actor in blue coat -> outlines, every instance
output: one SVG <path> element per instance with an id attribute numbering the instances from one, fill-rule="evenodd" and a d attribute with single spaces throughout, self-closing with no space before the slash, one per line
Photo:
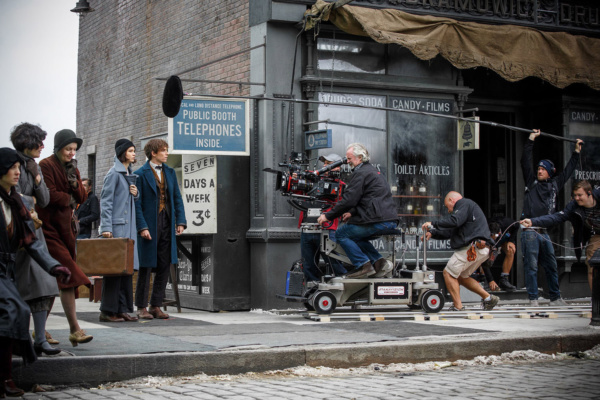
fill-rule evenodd
<path id="1" fill-rule="evenodd" d="M 171 264 L 178 264 L 175 235 L 180 235 L 187 226 L 183 202 L 177 182 L 175 171 L 166 164 L 168 157 L 168 145 L 163 139 L 151 139 L 144 148 L 144 152 L 149 161 L 134 173 L 139 176 L 138 183 L 138 188 L 140 199 L 136 203 L 136 218 L 138 233 L 138 249 L 140 261 L 140 265 L 135 297 L 135 304 L 138 309 L 138 317 L 145 319 L 159 318 L 164 319 L 168 318 L 167 314 L 161 311 L 166 286 Z M 146 308 L 148 304 L 149 282 L 151 271 L 155 274 L 149 312 Z"/>
<path id="2" fill-rule="evenodd" d="M 114 166 L 110 169 L 105 177 L 100 198 L 101 220 L 100 232 L 104 238 L 127 238 L 137 241 L 136 216 L 135 202 L 140 198 L 135 182 L 137 175 L 133 175 L 131 166 L 135 161 L 135 147 L 129 139 L 119 139 L 115 145 L 115 151 Z M 132 276 L 104 276 L 99 321 L 107 322 L 137 321 L 137 317 L 131 316 L 127 313 L 133 312 L 133 287 Z M 138 270 L 139 265 L 137 252 L 134 251 L 134 269 Z"/>

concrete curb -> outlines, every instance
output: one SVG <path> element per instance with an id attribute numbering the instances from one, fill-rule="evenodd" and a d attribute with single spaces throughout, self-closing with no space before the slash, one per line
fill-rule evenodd
<path id="1" fill-rule="evenodd" d="M 235 374 L 290 368 L 304 365 L 343 368 L 364 366 L 373 363 L 385 364 L 394 363 L 414 363 L 430 361 L 450 361 L 473 358 L 477 356 L 496 355 L 517 350 L 533 350 L 545 353 L 570 352 L 587 350 L 600 343 L 600 330 L 591 328 L 587 332 L 559 331 L 551 333 L 527 333 L 528 337 L 522 337 L 522 332 L 514 334 L 500 333 L 474 337 L 447 337 L 431 339 L 414 339 L 403 341 L 340 345 L 327 345 L 231 351 L 171 353 L 132 355 L 83 357 L 61 357 L 43 358 L 28 366 L 23 366 L 21 360 L 13 361 L 13 377 L 20 387 L 29 387 L 36 383 L 58 385 L 72 385 L 76 384 L 97 385 L 104 382 L 125 380 L 143 376 L 179 376 L 203 373 L 210 375 Z"/>

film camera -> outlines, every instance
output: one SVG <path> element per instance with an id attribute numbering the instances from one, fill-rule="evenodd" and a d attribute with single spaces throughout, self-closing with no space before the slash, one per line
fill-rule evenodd
<path id="1" fill-rule="evenodd" d="M 332 170 L 348 162 L 346 158 L 340 160 L 316 170 L 312 171 L 308 169 L 309 163 L 304 161 L 302 153 L 292 152 L 288 161 L 279 163 L 278 166 L 286 169 L 284 171 L 280 171 L 265 167 L 264 171 L 277 174 L 276 186 L 276 190 L 281 191 L 283 196 L 289 196 L 298 199 L 327 203 L 329 201 L 335 201 L 340 194 L 340 172 Z M 289 201 L 293 206 L 305 212 L 305 207 L 299 208 L 297 202 Z"/>

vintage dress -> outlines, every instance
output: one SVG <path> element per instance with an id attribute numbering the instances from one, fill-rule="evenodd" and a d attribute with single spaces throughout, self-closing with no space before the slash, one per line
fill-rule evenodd
<path id="1" fill-rule="evenodd" d="M 16 264 L 20 266 L 15 270 L 17 288 L 22 298 L 26 301 L 36 300 L 46 297 L 53 297 L 58 296 L 58 287 L 56 279 L 41 268 L 36 261 L 32 259 L 24 249 L 20 249 L 17 253 Z M 25 164 L 29 157 L 20 152 L 17 152 L 21 160 L 19 183 L 14 187 L 23 197 L 23 202 L 29 210 L 33 207 L 33 199 L 35 198 L 37 205 L 42 208 L 47 206 L 50 200 L 49 192 L 44 180 L 42 172 L 40 170 L 41 181 L 39 185 L 35 185 L 35 177 L 25 168 Z M 38 228 L 35 233 L 37 238 L 43 247 L 47 248 L 42 228 Z"/>
<path id="2" fill-rule="evenodd" d="M 0 336 L 15 340 L 15 349 L 23 358 L 25 362 L 31 362 L 36 360 L 31 341 L 31 337 L 29 333 L 30 309 L 21 297 L 14 282 L 14 271 L 20 266 L 15 264 L 18 242 L 18 238 L 9 239 L 4 213 L 0 209 L 0 332 Z M 61 264 L 49 256 L 48 252 L 44 252 L 40 240 L 34 240 L 27 248 L 28 253 L 45 271 L 49 271 L 54 267 Z M 35 229 L 32 221 L 25 221 L 26 228 L 33 233 Z"/>
<path id="3" fill-rule="evenodd" d="M 79 205 L 88 197 L 80 178 L 79 171 L 77 171 L 78 188 L 72 190 L 68 182 L 65 169 L 55 154 L 51 155 L 40 162 L 40 166 L 50 193 L 50 201 L 47 207 L 43 208 L 36 206 L 39 217 L 43 222 L 42 228 L 50 254 L 62 265 L 68 268 L 71 272 L 71 280 L 66 284 L 58 282 L 59 289 L 76 288 L 81 285 L 90 285 L 90 281 L 76 264 L 76 237 L 71 227 L 72 209 L 70 205 L 71 194 Z"/>
<path id="4" fill-rule="evenodd" d="M 157 225 L 159 198 L 157 194 L 157 185 L 152 168 L 147 161 L 142 167 L 135 171 L 135 174 L 139 176 L 137 183 L 138 193 L 140 200 L 136 202 L 136 220 L 138 232 L 145 229 L 149 230 L 152 240 L 143 239 L 138 233 L 137 249 L 138 248 L 140 268 L 156 268 L 157 260 Z M 167 211 L 171 219 L 171 264 L 178 264 L 175 232 L 175 226 L 181 225 L 187 226 L 183 201 L 180 193 L 175 171 L 166 164 L 162 164 L 167 186 L 167 192 L 169 207 Z"/>
<path id="5" fill-rule="evenodd" d="M 126 169 L 119 159 L 115 157 L 113 166 L 107 174 L 104 180 L 100 198 L 101 219 L 100 232 L 111 232 L 115 238 L 129 238 L 137 241 L 135 202 L 139 197 L 139 192 L 137 197 L 131 195 L 126 175 L 140 179 L 136 175 L 132 175 L 131 165 Z M 104 277 L 103 284 L 102 301 L 100 309 L 105 312 L 114 313 L 122 313 L 133 312 L 133 293 L 132 276 L 118 276 L 116 277 Z M 137 249 L 134 253 L 134 269 L 138 270 L 139 266 Z"/>

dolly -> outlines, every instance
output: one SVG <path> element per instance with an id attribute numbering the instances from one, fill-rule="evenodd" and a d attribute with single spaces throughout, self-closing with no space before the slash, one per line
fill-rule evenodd
<path id="1" fill-rule="evenodd" d="M 320 314 L 331 314 L 337 306 L 380 305 L 406 305 L 412 309 L 422 308 L 426 313 L 436 313 L 442 310 L 445 303 L 445 297 L 435 280 L 435 271 L 428 271 L 426 263 L 426 236 L 423 234 L 423 264 L 419 267 L 419 251 L 418 246 L 415 269 L 408 269 L 404 261 L 404 255 L 406 250 L 405 233 L 400 229 L 390 229 L 367 239 L 371 240 L 383 238 L 392 244 L 391 262 L 393 266 L 390 277 L 350 279 L 344 276 L 338 277 L 331 275 L 324 275 L 319 282 L 308 282 L 302 295 L 297 296 L 289 295 L 277 295 L 277 297 L 292 302 L 302 302 L 309 311 L 315 311 Z M 341 246 L 329 239 L 329 231 L 313 223 L 304 223 L 300 226 L 305 233 L 320 233 L 321 251 L 330 257 L 352 265 L 348 257 Z M 401 237 L 402 249 L 402 261 L 400 266 L 396 262 L 396 247 L 395 242 L 397 237 Z M 417 234 L 417 244 L 419 238 Z"/>

